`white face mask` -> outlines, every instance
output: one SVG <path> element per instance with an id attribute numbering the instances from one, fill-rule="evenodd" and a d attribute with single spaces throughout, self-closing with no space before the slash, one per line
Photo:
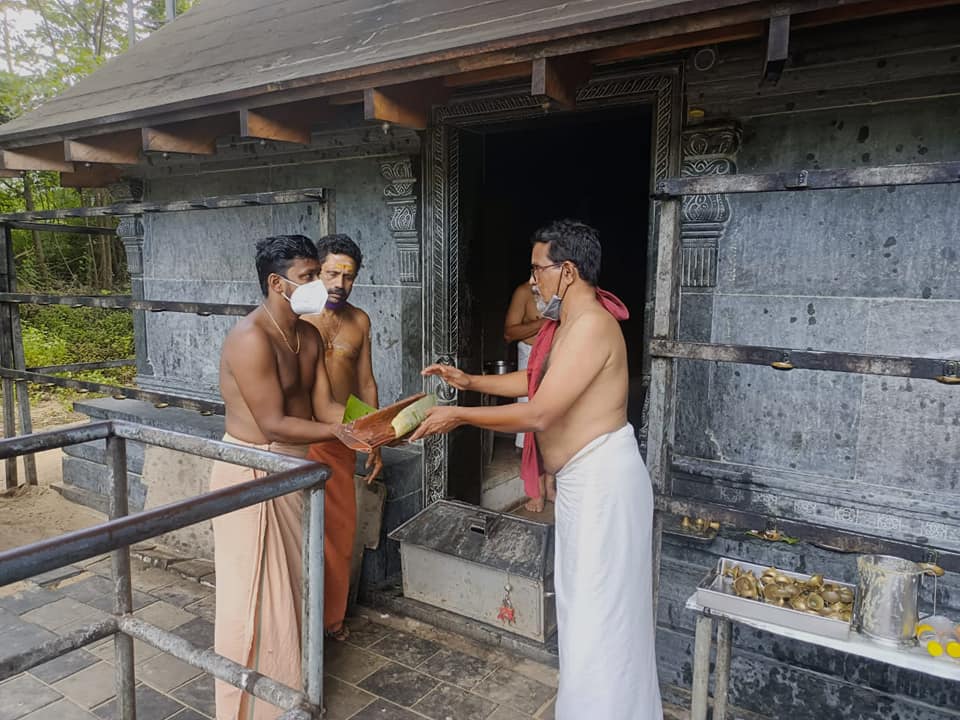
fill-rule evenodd
<path id="1" fill-rule="evenodd" d="M 310 315 L 322 312 L 326 304 L 328 296 L 327 291 L 321 279 L 301 284 L 284 277 L 285 281 L 297 286 L 289 298 L 285 293 L 284 296 L 290 303 L 292 311 L 297 315 Z"/>

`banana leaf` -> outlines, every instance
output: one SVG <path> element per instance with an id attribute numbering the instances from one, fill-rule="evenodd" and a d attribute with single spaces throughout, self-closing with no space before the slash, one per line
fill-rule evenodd
<path id="1" fill-rule="evenodd" d="M 376 412 L 376 409 L 365 403 L 351 393 L 345 405 L 345 410 L 341 423 L 346 424 L 365 416 Z"/>

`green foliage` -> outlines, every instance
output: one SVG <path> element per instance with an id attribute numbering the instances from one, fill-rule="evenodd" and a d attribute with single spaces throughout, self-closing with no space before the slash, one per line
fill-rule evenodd
<path id="1" fill-rule="evenodd" d="M 33 366 L 103 361 L 133 356 L 133 333 L 132 316 L 130 312 L 87 307 L 77 308 L 61 305 L 47 306 L 23 306 L 21 312 L 21 324 L 23 328 L 26 366 Z"/>

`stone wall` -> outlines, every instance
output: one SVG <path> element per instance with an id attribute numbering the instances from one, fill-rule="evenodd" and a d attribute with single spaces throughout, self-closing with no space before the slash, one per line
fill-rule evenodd
<path id="1" fill-rule="evenodd" d="M 394 219 L 399 193 L 415 197 L 415 178 L 398 191 L 397 172 L 417 166 L 408 155 L 391 156 L 381 137 L 365 156 L 321 161 L 306 151 L 292 157 L 264 151 L 262 156 L 219 159 L 215 167 L 196 164 L 162 166 L 146 177 L 145 200 L 166 201 L 212 196 L 318 187 L 334 190 L 331 229 L 353 236 L 364 252 L 364 264 L 350 301 L 370 313 L 373 332 L 373 360 L 383 405 L 394 401 L 420 387 L 419 379 L 405 369 L 403 358 L 420 358 L 421 333 L 419 273 L 409 274 L 411 238 L 417 244 L 416 212 L 399 221 Z M 293 205 L 149 215 L 144 220 L 143 267 L 144 296 L 149 299 L 173 299 L 226 303 L 257 303 L 261 299 L 253 258 L 255 240 L 274 233 L 302 233 L 317 239 L 323 224 L 316 204 Z M 146 314 L 146 346 L 138 380 L 142 386 L 204 397 L 217 397 L 219 346 L 235 318 Z"/>
<path id="2" fill-rule="evenodd" d="M 684 208 L 681 337 L 692 341 L 960 359 L 960 185 L 710 196 L 689 199 Z M 869 535 L 931 545 L 931 551 L 960 549 L 960 393 L 935 381 L 796 370 L 784 373 L 764 366 L 680 362 L 673 490 L 681 496 Z M 724 45 L 689 54 L 686 93 L 688 108 L 697 109 L 684 133 L 684 170 L 687 174 L 780 172 L 960 160 L 960 98 L 946 76 L 959 53 L 960 13 L 949 10 L 791 34 L 791 64 L 777 86 L 758 86 L 762 44 Z M 732 702 L 764 717 L 940 720 L 960 717 L 954 684 L 739 628 L 734 632 Z M 694 616 L 683 604 L 716 561 L 724 556 L 852 581 L 855 577 L 855 557 L 804 544 L 793 547 L 748 539 L 731 528 L 709 546 L 669 536 L 664 541 L 658 646 L 662 682 L 690 687 Z M 950 572 L 939 585 L 939 610 L 960 618 L 960 579 Z"/>

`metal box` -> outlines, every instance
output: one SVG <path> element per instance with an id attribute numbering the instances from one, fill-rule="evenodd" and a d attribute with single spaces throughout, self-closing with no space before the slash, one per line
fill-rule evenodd
<path id="1" fill-rule="evenodd" d="M 400 541 L 404 595 L 422 602 L 542 643 L 556 630 L 556 611 L 553 587 L 554 538 L 552 526 L 523 518 L 495 512 L 457 501 L 441 500 L 433 504 L 389 534 L 390 539 Z"/>
<path id="2" fill-rule="evenodd" d="M 695 601 L 701 607 L 742 617 L 837 639 L 846 639 L 850 631 L 850 623 L 809 613 L 737 596 L 733 589 L 733 580 L 725 575 L 726 569 L 735 565 L 746 571 L 753 571 L 758 578 L 767 567 L 723 557 L 698 586 Z M 777 571 L 791 578 L 806 579 L 809 575 L 782 570 Z M 855 587 L 847 583 L 826 579 L 826 583 L 849 588 L 855 592 Z"/>

